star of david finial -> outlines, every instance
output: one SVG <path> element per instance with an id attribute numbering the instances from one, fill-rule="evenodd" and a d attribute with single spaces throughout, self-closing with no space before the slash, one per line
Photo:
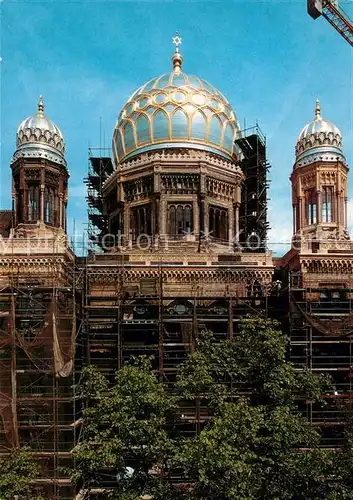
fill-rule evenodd
<path id="1" fill-rule="evenodd" d="M 172 38 L 173 44 L 174 44 L 176 48 L 176 52 L 179 52 L 179 45 L 183 44 L 182 43 L 182 39 L 179 34 L 180 33 L 176 33 L 176 35 Z"/>
<path id="2" fill-rule="evenodd" d="M 179 52 L 179 45 L 183 44 L 182 43 L 182 40 L 178 32 L 177 32 L 173 38 L 172 37 L 173 44 L 174 44 L 176 48 L 174 54 L 172 58 L 174 71 L 177 75 L 181 73 L 181 68 L 183 59 L 180 53 Z"/>

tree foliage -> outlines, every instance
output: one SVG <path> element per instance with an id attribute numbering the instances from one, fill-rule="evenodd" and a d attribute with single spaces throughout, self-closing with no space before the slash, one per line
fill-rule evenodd
<path id="1" fill-rule="evenodd" d="M 80 389 L 82 398 L 88 402 L 84 412 L 84 438 L 74 451 L 77 462 L 77 468 L 73 479 L 86 485 L 100 484 L 102 480 L 110 482 L 113 486 L 106 488 L 105 498 L 116 498 L 120 500 L 131 500 L 147 494 L 153 494 L 153 498 L 171 498 L 168 494 L 170 487 L 167 481 L 161 480 L 157 481 L 155 477 L 161 469 L 167 472 L 169 458 L 174 454 L 173 444 L 165 428 L 168 414 L 174 410 L 175 404 L 172 397 L 168 395 L 153 373 L 148 359 L 142 358 L 133 366 L 126 366 L 117 372 L 115 383 L 110 385 L 105 377 L 95 368 L 91 366 L 84 370 Z"/>
<path id="2" fill-rule="evenodd" d="M 111 487 L 107 486 L 104 498 L 118 498 L 122 500 L 136 500 L 147 494 L 155 500 L 241 500 L 284 500 L 353 498 L 353 452 L 348 432 L 345 449 L 334 452 L 321 449 L 319 430 L 311 426 L 302 411 L 308 401 L 324 406 L 324 395 L 332 390 L 329 378 L 306 371 L 298 371 L 286 359 L 288 340 L 279 330 L 277 323 L 257 318 L 243 319 L 233 339 L 217 342 L 209 332 L 204 332 L 197 341 L 195 349 L 180 368 L 174 390 L 168 393 L 152 371 L 149 361 L 143 357 L 136 365 L 123 367 L 117 374 L 115 383 L 111 384 L 93 367 L 85 368 L 80 386 L 81 396 L 87 403 L 84 413 L 84 438 L 75 450 L 78 465 L 74 477 L 76 482 L 90 487 L 111 476 Z M 195 408 L 202 408 L 203 418 L 198 433 L 187 437 L 175 431 L 185 425 L 185 417 L 176 409 L 186 402 Z M 181 484 L 175 484 L 177 475 Z"/>
<path id="3" fill-rule="evenodd" d="M 38 488 L 34 486 L 33 481 L 39 477 L 39 466 L 33 457 L 30 450 L 26 448 L 13 450 L 9 456 L 4 458 L 0 458 L 0 500 L 13 500 L 17 495 L 20 500 L 43 500 L 43 497 L 39 495 Z"/>

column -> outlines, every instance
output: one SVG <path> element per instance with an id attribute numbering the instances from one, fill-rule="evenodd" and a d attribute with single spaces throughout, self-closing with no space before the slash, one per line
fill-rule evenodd
<path id="1" fill-rule="evenodd" d="M 234 248 L 234 242 L 235 244 L 234 237 L 234 209 L 233 204 L 231 204 L 228 209 L 228 241 L 231 248 Z"/>
<path id="2" fill-rule="evenodd" d="M 160 205 L 160 201 L 159 197 L 156 197 L 154 205 L 154 225 L 153 234 L 155 238 L 159 233 L 160 231 L 159 219 Z"/>
<path id="3" fill-rule="evenodd" d="M 345 223 L 345 200 L 342 192 L 341 192 L 339 197 L 340 207 L 340 211 L 341 215 L 340 217 L 341 225 L 343 226 L 347 225 Z"/>
<path id="4" fill-rule="evenodd" d="M 200 234 L 200 210 L 199 205 L 197 199 L 194 199 L 193 202 L 193 232 L 195 236 Z"/>
<path id="5" fill-rule="evenodd" d="M 200 204 L 199 213 L 199 227 L 200 237 L 203 237 L 205 232 L 205 202 L 204 197 L 202 194 L 200 197 L 200 201 L 199 206 Z"/>
<path id="6" fill-rule="evenodd" d="M 167 208 L 167 201 L 164 194 L 162 194 L 160 200 L 160 208 L 159 219 L 160 235 L 166 236 L 166 228 Z"/>
<path id="7" fill-rule="evenodd" d="M 208 237 L 209 229 L 209 204 L 207 200 L 205 198 L 204 203 L 204 233 L 205 237 Z"/>
<path id="8" fill-rule="evenodd" d="M 302 229 L 305 225 L 305 197 L 301 197 L 299 198 L 300 212 L 300 228 L 297 229 Z"/>
<path id="9" fill-rule="evenodd" d="M 239 243 L 239 233 L 240 229 L 239 222 L 239 214 L 240 202 L 239 204 L 238 202 L 234 204 L 234 243 Z"/>
<path id="10" fill-rule="evenodd" d="M 62 228 L 63 228 L 63 218 L 64 220 L 63 211 L 63 194 L 61 193 L 59 193 L 59 227 Z"/>
<path id="11" fill-rule="evenodd" d="M 124 238 L 123 238 L 125 246 L 129 246 L 130 240 L 130 206 L 129 202 L 125 201 L 124 204 Z"/>
<path id="12" fill-rule="evenodd" d="M 317 196 L 317 224 L 321 224 L 322 222 L 322 194 L 320 190 L 319 190 L 316 192 Z"/>
<path id="13" fill-rule="evenodd" d="M 295 234 L 297 230 L 296 227 L 296 206 L 294 203 L 292 206 L 292 218 L 293 230 L 293 234 Z"/>
<path id="14" fill-rule="evenodd" d="M 42 183 L 40 186 L 40 219 L 43 223 L 44 221 L 44 191 L 45 187 Z"/>
<path id="15" fill-rule="evenodd" d="M 340 198 L 340 194 L 337 190 L 335 198 L 335 206 L 336 218 L 336 222 L 338 226 L 341 224 L 341 209 L 339 200 Z"/>

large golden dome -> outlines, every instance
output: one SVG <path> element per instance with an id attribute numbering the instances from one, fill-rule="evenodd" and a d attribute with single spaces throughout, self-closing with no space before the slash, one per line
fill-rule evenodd
<path id="1" fill-rule="evenodd" d="M 122 109 L 115 128 L 113 138 L 113 153 L 116 164 L 143 152 L 160 149 L 184 147 L 204 150 L 216 153 L 227 158 L 232 158 L 234 150 L 234 140 L 240 130 L 236 115 L 224 95 L 206 81 L 196 76 L 184 73 L 181 69 L 182 58 L 177 48 L 173 58 L 173 71 L 152 79 L 135 91 Z"/>

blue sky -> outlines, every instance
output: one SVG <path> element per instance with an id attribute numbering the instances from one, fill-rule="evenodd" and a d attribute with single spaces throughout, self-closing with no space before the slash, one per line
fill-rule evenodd
<path id="1" fill-rule="evenodd" d="M 69 233 L 73 232 L 73 219 L 77 232 L 83 232 L 86 219 L 85 188 L 83 182 L 88 166 L 88 147 L 99 147 L 100 141 L 109 147 L 115 122 L 122 106 L 135 89 L 151 78 L 170 70 L 173 50 L 171 39 L 176 30 L 182 34 L 183 42 L 184 70 L 201 76 L 220 89 L 232 104 L 242 125 L 251 126 L 257 121 L 268 139 L 268 159 L 272 163 L 269 218 L 272 229 L 270 235 L 277 256 L 284 252 L 292 231 L 290 175 L 293 163 L 295 142 L 302 127 L 314 117 L 315 98 L 321 99 L 323 116 L 335 122 L 342 131 L 347 159 L 352 165 L 353 155 L 353 58 L 351 48 L 323 18 L 314 21 L 306 14 L 306 0 L 278 1 L 168 1 L 160 2 L 57 0 L 29 1 L 0 0 L 1 20 L 1 151 L 0 208 L 9 208 L 11 195 L 10 161 L 15 147 L 16 128 L 22 120 L 35 112 L 39 94 L 44 94 L 47 115 L 59 125 L 66 139 L 67 157 L 70 173 Z M 349 183 L 349 207 L 353 217 L 353 182 Z M 353 4 L 343 3 L 345 10 L 353 17 Z"/>

